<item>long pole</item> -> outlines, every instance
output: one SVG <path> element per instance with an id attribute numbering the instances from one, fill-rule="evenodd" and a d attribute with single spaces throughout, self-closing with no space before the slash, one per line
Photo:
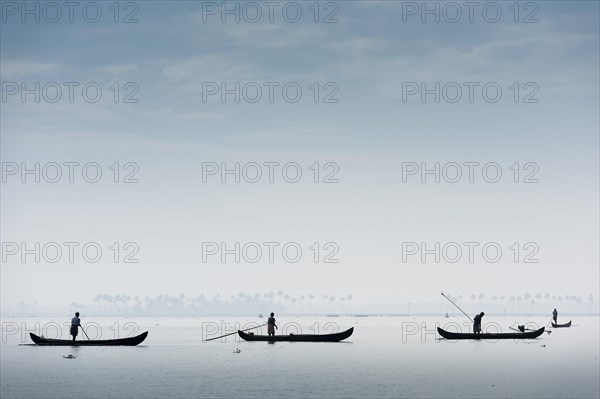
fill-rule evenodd
<path id="1" fill-rule="evenodd" d="M 79 325 L 79 326 L 88 340 L 89 340 L 89 336 L 88 338 L 87 334 L 84 329 L 83 326 Z"/>
<path id="2" fill-rule="evenodd" d="M 474 323 L 473 319 L 468 315 L 457 305 L 449 298 L 442 292 L 441 295 L 443 296 L 458 309 Z"/>
<path id="3" fill-rule="evenodd" d="M 232 333 L 226 334 L 221 336 L 208 339 L 203 342 L 206 342 L 214 340 L 228 336 L 233 335 L 238 333 L 237 331 Z M 261 327 L 265 326 L 268 324 L 264 324 L 262 325 L 261 325 L 243 330 L 239 330 L 242 331 L 247 331 Z"/>

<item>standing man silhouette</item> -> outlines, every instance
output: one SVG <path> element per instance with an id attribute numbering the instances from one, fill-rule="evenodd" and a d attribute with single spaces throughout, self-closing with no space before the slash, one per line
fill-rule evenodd
<path id="1" fill-rule="evenodd" d="M 76 312 L 74 318 L 72 318 L 71 323 L 70 333 L 74 339 L 71 340 L 75 341 L 78 334 L 78 329 L 81 325 L 80 323 L 79 312 Z"/>
<path id="2" fill-rule="evenodd" d="M 270 336 L 274 336 L 275 334 L 275 329 L 278 328 L 276 324 L 275 323 L 274 313 L 272 312 L 270 315 L 269 319 L 268 317 L 268 335 Z"/>
<path id="3" fill-rule="evenodd" d="M 475 316 L 474 318 L 474 322 L 473 329 L 475 334 L 480 334 L 481 332 L 481 322 L 483 315 L 484 317 L 484 312 L 481 312 L 481 313 Z"/>

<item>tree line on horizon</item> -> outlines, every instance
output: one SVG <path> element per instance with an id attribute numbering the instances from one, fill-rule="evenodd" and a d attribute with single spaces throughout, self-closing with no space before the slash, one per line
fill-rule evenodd
<path id="1" fill-rule="evenodd" d="M 219 294 L 209 297 L 202 294 L 195 296 L 189 296 L 183 293 L 176 295 L 160 294 L 153 297 L 122 294 L 97 294 L 90 303 L 73 302 L 69 303 L 69 311 L 84 311 L 99 314 L 114 314 L 133 315 L 156 314 L 180 315 L 197 314 L 257 314 L 268 315 L 269 312 L 295 314 L 306 314 L 393 313 L 401 314 L 424 313 L 455 313 L 459 311 L 444 298 L 440 298 L 439 308 L 432 302 L 413 302 L 409 301 L 386 304 L 373 304 L 356 303 L 353 295 L 304 294 L 294 295 L 281 290 L 254 294 L 240 292 L 236 295 L 223 296 Z M 487 295 L 483 293 L 465 295 L 444 293 L 448 297 L 467 313 L 478 313 L 482 311 L 493 313 L 547 313 L 556 307 L 560 311 L 581 313 L 582 311 L 591 313 L 598 312 L 594 296 L 590 294 L 586 297 L 574 295 L 558 295 L 526 292 L 522 295 Z M 25 309 L 30 307 L 21 301 L 18 307 Z M 37 308 L 35 300 L 32 307 Z"/>
<path id="2" fill-rule="evenodd" d="M 121 311 L 137 313 L 156 313 L 167 312 L 172 313 L 173 310 L 178 310 L 182 313 L 211 312 L 239 313 L 250 312 L 254 313 L 283 312 L 309 313 L 333 310 L 334 309 L 345 310 L 347 304 L 353 302 L 353 294 L 340 296 L 328 295 L 302 294 L 295 296 L 281 290 L 274 292 L 249 294 L 241 292 L 236 295 L 224 296 L 218 294 L 209 298 L 202 294 L 194 297 L 181 293 L 175 296 L 167 294 L 160 294 L 154 297 L 141 296 L 99 294 L 94 298 L 92 306 L 74 302 L 69 305 L 73 308 L 81 308 L 90 307 L 107 312 Z"/>
<path id="3" fill-rule="evenodd" d="M 139 296 L 99 294 L 94 298 L 91 307 L 104 312 L 147 313 L 172 313 L 175 309 L 182 313 L 210 312 L 215 313 L 268 313 L 272 311 L 282 313 L 343 313 L 352 312 L 354 307 L 354 296 L 350 294 L 344 296 L 305 294 L 293 295 L 280 290 L 275 292 L 249 294 L 241 292 L 236 295 L 224 296 L 218 294 L 209 298 L 202 294 L 195 297 L 187 296 L 182 292 L 178 295 L 160 294 L 154 297 Z M 467 306 L 469 311 L 475 312 L 486 307 L 492 313 L 521 312 L 546 313 L 551 308 L 558 307 L 564 310 L 581 312 L 584 301 L 592 308 L 596 300 L 591 293 L 585 299 L 581 296 L 571 295 L 557 295 L 526 292 L 522 295 L 495 295 L 487 296 L 483 293 L 466 295 L 446 295 L 460 306 Z M 397 310 L 407 314 L 419 310 L 419 304 L 407 302 Z M 83 304 L 71 303 L 72 308 L 81 308 L 90 307 Z M 449 309 L 453 313 L 455 309 Z"/>
<path id="4" fill-rule="evenodd" d="M 592 308 L 595 302 L 594 296 L 590 293 L 585 299 L 581 296 L 573 295 L 553 295 L 549 293 L 537 293 L 533 294 L 526 291 L 523 295 L 515 295 L 505 296 L 493 295 L 487 298 L 492 300 L 484 303 L 486 297 L 485 293 L 473 294 L 466 296 L 461 294 L 457 295 L 446 294 L 450 299 L 460 306 L 461 303 L 466 303 L 465 298 L 470 299 L 469 305 L 472 309 L 474 304 L 478 304 L 481 310 L 485 305 L 492 306 L 492 312 L 498 312 L 497 306 L 505 306 L 501 309 L 505 314 L 507 310 L 506 304 L 513 310 L 516 306 L 516 313 L 525 312 L 537 312 L 535 313 L 547 312 L 549 306 L 553 308 L 565 306 L 571 311 L 575 309 L 580 313 L 582 304 L 585 302 Z"/>

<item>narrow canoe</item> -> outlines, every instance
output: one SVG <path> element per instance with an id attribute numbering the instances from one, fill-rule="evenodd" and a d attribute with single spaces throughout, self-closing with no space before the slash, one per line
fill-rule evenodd
<path id="1" fill-rule="evenodd" d="M 331 334 L 317 335 L 318 334 L 297 335 L 293 334 L 287 335 L 280 335 L 270 336 L 249 334 L 242 331 L 238 331 L 239 336 L 246 341 L 267 341 L 271 342 L 280 341 L 303 342 L 338 342 L 350 337 L 353 333 L 353 327 L 343 332 Z"/>
<path id="2" fill-rule="evenodd" d="M 460 333 L 450 332 L 442 329 L 438 327 L 437 330 L 438 332 L 443 338 L 455 340 L 460 339 L 531 339 L 536 338 L 543 334 L 545 330 L 545 326 L 535 331 L 524 332 L 506 333 L 483 333 L 479 334 L 471 333 Z"/>
<path id="3" fill-rule="evenodd" d="M 570 327 L 571 325 L 571 321 L 567 322 L 569 323 L 561 324 L 554 324 L 556 323 L 552 322 L 552 327 L 555 328 Z"/>
<path id="4" fill-rule="evenodd" d="M 72 341 L 74 340 L 66 340 L 52 339 L 40 337 L 30 332 L 30 337 L 34 343 L 40 345 L 63 346 L 135 346 L 141 343 L 146 339 L 148 333 L 147 331 L 137 336 L 119 339 L 103 340 L 87 340 L 83 339 Z"/>

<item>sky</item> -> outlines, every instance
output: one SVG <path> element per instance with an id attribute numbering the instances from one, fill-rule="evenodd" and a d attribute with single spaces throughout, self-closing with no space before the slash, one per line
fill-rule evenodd
<path id="1" fill-rule="evenodd" d="M 536 292 L 599 297 L 599 3 L 592 1 L 479 2 L 471 9 L 461 3 L 412 2 L 390 1 L 256 2 L 149 1 L 127 2 L 82 2 L 73 10 L 61 2 L 2 2 L 0 62 L 1 91 L 0 130 L 2 168 L 0 298 L 3 306 L 20 302 L 54 305 L 89 302 L 98 294 L 215 296 L 280 290 L 296 294 L 352 295 L 355 303 L 437 302 L 440 291 L 462 294 L 510 295 Z"/>

